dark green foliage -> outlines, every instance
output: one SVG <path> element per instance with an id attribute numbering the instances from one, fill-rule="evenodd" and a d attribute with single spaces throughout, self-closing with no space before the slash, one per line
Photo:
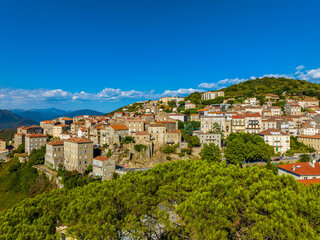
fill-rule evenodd
<path id="1" fill-rule="evenodd" d="M 14 129 L 4 129 L 0 130 L 0 139 L 5 139 L 3 140 L 9 141 L 13 140 L 14 136 L 14 135 L 16 132 L 16 130 Z"/>
<path id="2" fill-rule="evenodd" d="M 18 159 L 14 159 L 15 163 L 13 164 L 9 167 L 9 171 L 10 173 L 14 173 L 14 172 L 18 171 L 18 170 L 21 166 L 21 164 Z"/>
<path id="3" fill-rule="evenodd" d="M 86 185 L 91 182 L 94 181 L 93 179 L 87 176 L 82 176 L 79 172 L 75 171 L 68 171 L 63 169 L 59 169 L 58 172 L 58 176 L 61 176 L 62 178 L 62 182 L 64 186 L 65 189 L 70 189 Z"/>
<path id="4" fill-rule="evenodd" d="M 111 149 L 108 149 L 106 157 L 109 158 L 111 157 L 112 153 L 111 154 Z"/>
<path id="5" fill-rule="evenodd" d="M 95 182 L 83 187 L 70 190 L 58 190 L 23 201 L 15 207 L 0 214 L 0 239 L 12 240 L 17 239 L 56 239 L 55 230 L 56 225 L 64 225 L 68 227 L 68 232 L 77 239 L 230 239 L 317 239 L 320 233 L 320 185 L 307 187 L 296 182 L 292 177 L 274 175 L 272 171 L 256 167 L 240 168 L 234 165 L 227 165 L 221 162 L 209 164 L 205 161 L 195 161 L 187 160 L 158 165 L 145 172 L 137 172 L 129 173 L 119 179 L 101 182 Z M 162 237 L 155 238 L 155 233 Z"/>
<path id="6" fill-rule="evenodd" d="M 315 83 L 308 82 L 303 80 L 298 80 L 282 78 L 264 77 L 265 78 L 250 80 L 222 89 L 225 93 L 225 96 L 236 96 L 251 97 L 256 96 L 260 94 L 276 94 L 282 97 L 282 93 L 286 92 L 289 95 L 296 95 L 300 96 L 305 95 L 305 96 L 318 97 L 319 99 L 320 93 L 320 85 Z"/>
<path id="7" fill-rule="evenodd" d="M 199 147 L 200 145 L 200 139 L 196 136 L 190 136 L 187 138 L 186 139 L 188 143 L 188 146 L 189 148 L 194 147 Z"/>
<path id="8" fill-rule="evenodd" d="M 300 157 L 299 162 L 309 162 L 310 160 L 310 156 L 306 154 L 302 154 Z"/>
<path id="9" fill-rule="evenodd" d="M 46 147 L 47 146 L 42 146 L 39 150 L 33 149 L 30 155 L 29 159 L 28 164 L 34 165 L 43 164 L 45 159 Z"/>
<path id="10" fill-rule="evenodd" d="M 193 135 L 193 127 L 191 122 L 186 122 L 184 126 L 185 133 L 189 135 Z"/>
<path id="11" fill-rule="evenodd" d="M 134 143 L 134 141 L 133 137 L 129 136 L 127 136 L 121 139 L 121 144 L 123 144 Z"/>
<path id="12" fill-rule="evenodd" d="M 174 153 L 175 152 L 177 147 L 179 146 L 177 145 L 169 145 L 165 146 L 165 147 L 162 151 L 167 154 Z"/>
<path id="13" fill-rule="evenodd" d="M 20 144 L 17 149 L 13 150 L 6 155 L 10 158 L 13 158 L 16 152 L 17 153 L 24 153 L 25 151 L 25 146 L 24 144 Z"/>
<path id="14" fill-rule="evenodd" d="M 91 163 L 90 166 L 89 164 L 86 170 L 85 169 L 84 175 L 86 176 L 93 171 L 93 167 Z"/>
<path id="15" fill-rule="evenodd" d="M 176 101 L 174 100 L 170 101 L 168 101 L 168 105 L 172 110 L 172 108 L 176 107 Z"/>
<path id="16" fill-rule="evenodd" d="M 192 102 L 190 103 L 199 104 L 201 103 L 202 96 L 200 92 L 195 92 L 189 95 L 189 96 L 185 98 L 185 102 L 186 101 L 190 100 Z"/>
<path id="17" fill-rule="evenodd" d="M 245 162 L 263 161 L 267 161 L 271 159 L 271 157 L 274 153 L 274 149 L 270 146 L 264 142 L 263 138 L 259 136 L 246 133 L 241 133 L 237 134 L 232 132 L 227 139 L 227 147 L 225 151 L 225 156 L 228 162 L 235 164 L 241 164 Z"/>
<path id="18" fill-rule="evenodd" d="M 219 104 L 223 103 L 224 97 L 220 96 L 214 99 L 206 100 L 202 101 L 203 106 L 204 105 L 208 105 Z"/>
<path id="19" fill-rule="evenodd" d="M 285 153 L 288 155 L 293 155 L 295 153 L 312 153 L 316 151 L 314 148 L 308 146 L 301 142 L 299 142 L 297 137 L 291 136 L 290 139 L 290 150 L 289 150 Z"/>
<path id="20" fill-rule="evenodd" d="M 136 144 L 135 146 L 134 144 L 134 149 L 138 152 L 142 152 L 146 150 L 147 149 L 146 145 L 140 144 Z"/>
<path id="21" fill-rule="evenodd" d="M 210 144 L 204 144 L 202 149 L 200 153 L 201 159 L 202 160 L 210 163 L 214 162 L 218 162 L 221 161 L 222 157 L 221 155 L 221 151 L 219 147 L 213 143 L 208 143 Z"/>
<path id="22" fill-rule="evenodd" d="M 189 155 L 191 154 L 192 150 L 191 148 L 183 148 L 182 150 L 181 148 L 181 153 L 183 153 Z"/>

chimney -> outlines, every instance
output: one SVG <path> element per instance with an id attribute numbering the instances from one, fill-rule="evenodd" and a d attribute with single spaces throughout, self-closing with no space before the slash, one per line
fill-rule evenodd
<path id="1" fill-rule="evenodd" d="M 315 168 L 315 162 L 317 161 L 313 160 L 312 162 L 309 162 L 309 165 L 313 168 Z"/>
<path id="2" fill-rule="evenodd" d="M 292 167 L 292 171 L 295 171 L 295 166 L 293 165 Z"/>

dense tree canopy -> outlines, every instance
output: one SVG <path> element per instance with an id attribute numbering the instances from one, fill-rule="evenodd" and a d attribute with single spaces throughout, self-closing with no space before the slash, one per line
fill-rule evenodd
<path id="1" fill-rule="evenodd" d="M 227 147 L 225 151 L 225 156 L 228 162 L 236 164 L 241 164 L 244 162 L 262 161 L 266 161 L 270 160 L 271 156 L 272 156 L 274 152 L 274 148 L 264 142 L 263 138 L 259 136 L 246 133 L 241 133 L 237 134 L 232 132 L 227 139 Z"/>
<path id="2" fill-rule="evenodd" d="M 128 237 L 135 239 L 315 239 L 320 233 L 320 185 L 307 187 L 296 182 L 292 177 L 275 175 L 272 171 L 256 167 L 240 168 L 235 165 L 227 165 L 222 162 L 209 164 L 205 161 L 196 161 L 188 160 L 159 165 L 148 171 L 129 173 L 120 179 L 101 182 L 95 182 L 88 185 L 70 190 L 58 190 L 29 199 L 25 200 L 14 207 L 0 214 L 0 239 L 54 239 L 56 226 L 67 225 L 67 233 L 80 239 L 124 239 Z"/>

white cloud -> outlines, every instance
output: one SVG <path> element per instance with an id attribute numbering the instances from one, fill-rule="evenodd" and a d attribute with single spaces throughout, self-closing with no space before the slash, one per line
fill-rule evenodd
<path id="1" fill-rule="evenodd" d="M 148 99 L 158 99 L 164 96 L 184 96 L 197 91 L 204 91 L 202 90 L 190 88 L 188 89 L 183 88 L 176 90 L 166 90 L 162 93 L 155 93 L 154 90 L 148 91 L 126 90 L 117 89 L 111 88 L 105 88 L 99 92 L 95 93 L 90 93 L 83 91 L 73 93 L 59 89 L 35 89 L 31 90 L 27 89 L 13 89 L 5 88 L 0 90 L 0 99 L 1 97 L 0 107 L 10 108 L 33 104 L 36 105 L 40 105 L 44 103 L 48 103 L 52 104 L 57 103 L 75 103 L 92 101 L 107 102 L 115 102 L 120 101 L 124 99 L 135 99 L 139 100 Z"/>
<path id="2" fill-rule="evenodd" d="M 316 69 L 307 70 L 302 72 L 299 72 L 298 77 L 299 79 L 311 81 L 320 81 L 320 68 Z"/>

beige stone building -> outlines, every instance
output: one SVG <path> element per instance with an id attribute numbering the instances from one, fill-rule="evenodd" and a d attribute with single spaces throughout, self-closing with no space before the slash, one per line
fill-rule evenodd
<path id="1" fill-rule="evenodd" d="M 204 144 L 213 143 L 219 147 L 221 148 L 221 134 L 217 133 L 204 133 L 200 131 L 194 131 L 194 135 L 198 137 L 202 145 Z"/>
<path id="2" fill-rule="evenodd" d="M 261 130 L 263 131 L 269 129 L 275 128 L 276 130 L 278 123 L 277 125 L 277 120 L 273 119 L 263 119 L 262 121 L 262 125 Z"/>
<path id="3" fill-rule="evenodd" d="M 18 133 L 14 134 L 14 145 L 13 145 L 16 150 L 21 144 L 25 144 L 25 134 L 21 133 Z"/>
<path id="4" fill-rule="evenodd" d="M 232 132 L 237 133 L 246 131 L 245 130 L 245 120 L 243 115 L 241 114 L 236 114 L 232 116 Z"/>
<path id="5" fill-rule="evenodd" d="M 202 93 L 202 100 L 209 100 L 214 99 L 221 96 L 224 97 L 224 92 L 222 91 L 208 91 L 210 92 Z"/>
<path id="6" fill-rule="evenodd" d="M 269 129 L 268 129 L 257 134 L 263 137 L 266 143 L 274 148 L 275 153 L 279 153 L 283 154 L 284 153 L 288 150 L 290 149 L 290 136 L 287 134 L 276 129 L 273 128 Z"/>
<path id="7" fill-rule="evenodd" d="M 176 121 L 156 121 L 153 123 L 157 124 L 161 124 L 165 126 L 167 130 L 174 130 L 178 129 L 178 122 Z"/>
<path id="8" fill-rule="evenodd" d="M 60 138 L 61 134 L 64 133 L 68 132 L 70 130 L 70 126 L 68 125 L 61 124 L 57 125 L 54 125 L 53 128 L 53 137 L 58 138 Z"/>
<path id="9" fill-rule="evenodd" d="M 145 131 L 145 121 L 141 119 L 127 119 L 125 123 L 129 130 L 129 135 L 132 135 L 137 132 L 141 132 Z"/>
<path id="10" fill-rule="evenodd" d="M 285 113 L 289 115 L 301 115 L 301 106 L 298 104 L 297 103 L 287 102 L 285 105 Z"/>
<path id="11" fill-rule="evenodd" d="M 166 130 L 165 138 L 166 144 L 180 144 L 181 142 L 181 131 L 179 130 Z"/>
<path id="12" fill-rule="evenodd" d="M 298 141 L 299 141 L 305 144 L 310 147 L 312 147 L 318 152 L 320 152 L 320 135 L 302 135 L 298 136 Z"/>
<path id="13" fill-rule="evenodd" d="M 17 128 L 17 133 L 28 134 L 32 134 L 34 133 L 38 134 L 42 134 L 43 132 L 43 131 L 42 127 L 33 125 L 28 127 L 22 126 Z"/>
<path id="14" fill-rule="evenodd" d="M 45 165 L 51 169 L 56 170 L 58 170 L 59 166 L 64 164 L 64 141 L 60 140 L 56 140 L 56 141 L 47 142 L 46 147 L 45 161 Z"/>
<path id="15" fill-rule="evenodd" d="M 53 120 L 47 120 L 40 122 L 40 125 L 43 129 L 43 134 L 46 135 L 51 135 L 52 137 L 53 133 L 53 129 L 55 125 L 58 125 L 62 123 L 58 122 L 57 122 Z"/>
<path id="16" fill-rule="evenodd" d="M 0 139 L 0 151 L 2 151 L 6 149 L 6 141 L 2 139 Z"/>
<path id="17" fill-rule="evenodd" d="M 271 108 L 270 106 L 271 116 L 281 116 L 283 113 L 281 109 L 281 107 L 275 106 L 271 106 Z"/>
<path id="18" fill-rule="evenodd" d="M 156 143 L 160 144 L 164 144 L 166 139 L 166 126 L 163 124 L 150 124 L 149 127 L 149 131 L 151 135 L 151 140 L 152 140 Z"/>
<path id="19" fill-rule="evenodd" d="M 200 114 L 191 114 L 190 117 L 190 121 L 200 121 Z"/>
<path id="20" fill-rule="evenodd" d="M 29 134 L 25 136 L 25 152 L 29 154 L 29 156 L 33 149 L 40 149 L 41 147 L 46 145 L 46 136 L 41 134 Z"/>
<path id="21" fill-rule="evenodd" d="M 116 162 L 114 159 L 101 156 L 100 156 L 93 158 L 93 175 L 97 178 L 101 178 L 101 180 L 111 180 L 115 171 L 116 167 Z"/>
<path id="22" fill-rule="evenodd" d="M 149 132 L 148 131 L 145 131 L 141 132 L 136 132 L 134 135 L 135 143 L 137 144 L 141 144 L 145 145 L 150 142 L 151 138 L 151 136 Z"/>
<path id="23" fill-rule="evenodd" d="M 117 124 L 119 125 L 113 124 L 115 125 L 110 125 L 106 127 L 107 128 L 101 130 L 101 145 L 108 144 L 108 145 L 111 144 L 115 143 L 118 144 L 121 142 L 121 139 L 127 136 L 129 136 L 129 130 L 127 126 L 123 124 Z"/>
<path id="24" fill-rule="evenodd" d="M 93 161 L 93 143 L 90 141 L 86 139 L 82 138 L 72 138 L 64 141 L 64 166 L 68 171 L 72 171 L 74 170 L 83 173 L 87 168 Z"/>
<path id="25" fill-rule="evenodd" d="M 245 124 L 246 132 L 248 133 L 252 133 L 252 134 L 260 132 L 261 124 L 262 120 L 262 116 L 258 113 L 251 113 L 245 112 L 247 113 L 244 113 L 245 120 Z"/>

